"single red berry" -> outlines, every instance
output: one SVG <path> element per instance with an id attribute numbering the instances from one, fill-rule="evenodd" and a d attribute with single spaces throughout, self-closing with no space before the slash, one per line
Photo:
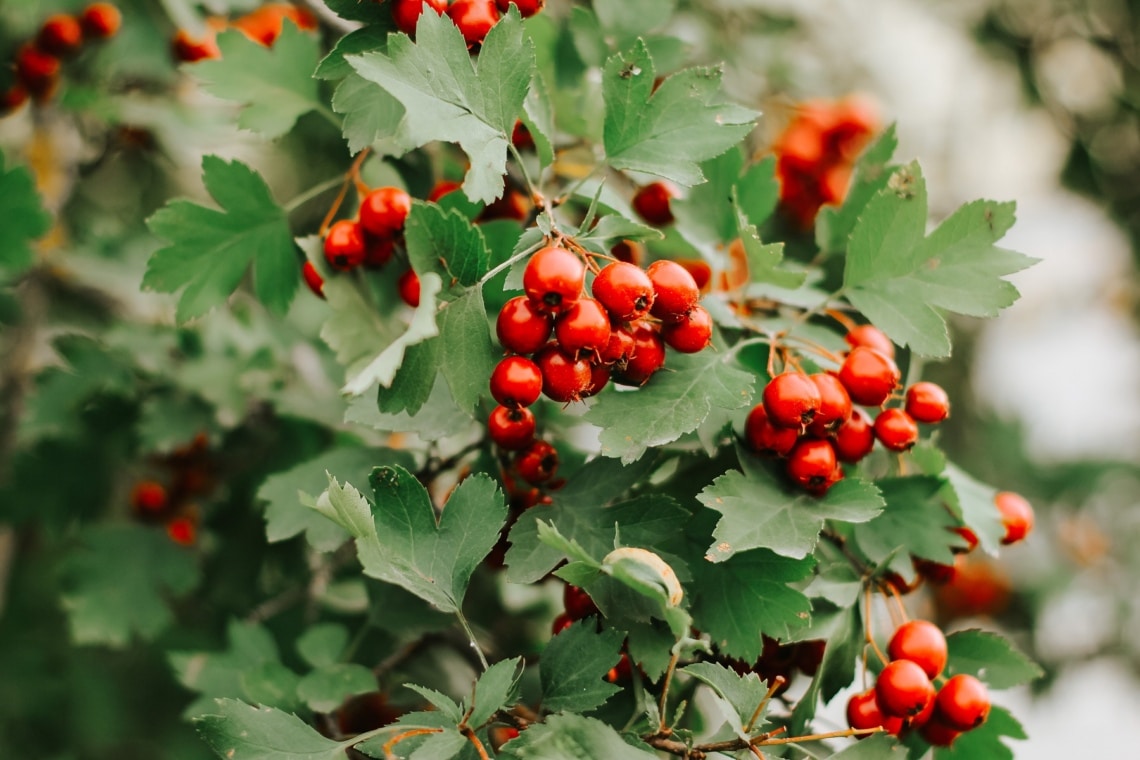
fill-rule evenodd
<path id="1" fill-rule="evenodd" d="M 520 14 L 523 18 L 528 18 L 536 14 L 542 10 L 545 4 L 545 0 L 496 0 L 496 4 L 499 10 L 504 14 L 508 12 L 510 5 L 515 5 L 518 7 Z"/>
<path id="2" fill-rule="evenodd" d="M 895 356 L 895 348 L 893 343 L 882 331 L 871 325 L 862 325 L 854 328 L 847 333 L 845 337 L 846 342 L 853 348 L 861 346 L 875 349 L 885 356 L 893 360 Z"/>
<path id="3" fill-rule="evenodd" d="M 892 660 L 909 660 L 919 665 L 931 680 L 937 677 L 945 667 L 948 655 L 947 644 L 944 634 L 936 625 L 924 620 L 912 620 L 901 625 L 895 632 L 888 645 L 888 654 Z"/>
<path id="4" fill-rule="evenodd" d="M 599 609 L 587 592 L 576 586 L 567 584 L 564 589 L 563 600 L 566 613 L 574 620 L 579 620 L 598 613 Z"/>
<path id="5" fill-rule="evenodd" d="M 37 96 L 43 96 L 49 94 L 57 83 L 61 66 L 58 58 L 43 51 L 30 44 L 26 44 L 18 51 L 15 62 L 16 77 L 21 85 L 31 94 Z"/>
<path id="6" fill-rule="evenodd" d="M 610 381 L 612 374 L 611 369 L 603 363 L 591 362 L 590 364 L 591 380 L 587 387 L 581 391 L 580 397 L 583 398 L 591 397 L 601 392 Z"/>
<path id="7" fill-rule="evenodd" d="M 109 3 L 103 2 L 96 2 L 87 7 L 82 13 L 79 20 L 84 36 L 90 39 L 106 39 L 115 35 L 121 26 L 122 18 L 121 14 L 117 7 Z"/>
<path id="8" fill-rule="evenodd" d="M 459 189 L 462 187 L 462 183 L 450 180 L 439 180 L 435 185 L 426 199 L 431 202 L 438 202 L 442 197 Z"/>
<path id="9" fill-rule="evenodd" d="M 519 356 L 509 356 L 500 361 L 493 371 L 490 380 L 491 394 L 499 404 L 512 407 L 529 406 L 537 400 L 543 389 L 543 373 L 535 362 L 527 358 Z"/>
<path id="10" fill-rule="evenodd" d="M 901 718 L 916 716 L 925 710 L 934 699 L 935 688 L 920 665 L 908 660 L 895 660 L 886 665 L 879 675 L 875 687 L 876 701 L 885 714 Z"/>
<path id="11" fill-rule="evenodd" d="M 496 331 L 500 344 L 509 351 L 521 354 L 532 354 L 544 347 L 551 333 L 553 322 L 551 315 L 539 311 L 527 296 L 518 296 L 511 299 L 501 308 L 496 321 Z"/>
<path id="12" fill-rule="evenodd" d="M 606 364 L 616 364 L 620 370 L 624 367 L 633 353 L 635 346 L 635 342 L 632 334 L 624 328 L 616 328 L 611 330 L 611 335 L 606 347 L 600 353 L 600 360 Z"/>
<path id="13" fill-rule="evenodd" d="M 397 287 L 398 291 L 401 298 L 406 304 L 414 308 L 419 306 L 421 297 L 420 280 L 414 270 L 410 269 L 398 278 Z"/>
<path id="14" fill-rule="evenodd" d="M 562 403 L 580 400 L 582 392 L 589 388 L 592 382 L 592 371 L 588 361 L 570 356 L 561 350 L 557 345 L 551 344 L 536 354 L 535 359 L 541 372 L 541 391 L 551 400 Z"/>
<path id="15" fill-rule="evenodd" d="M 753 407 L 745 422 L 745 440 L 751 449 L 764 455 L 786 456 L 795 445 L 798 439 L 798 432 L 790 428 L 773 426 L 769 420 L 767 412 L 763 404 L 758 404 Z"/>
<path id="16" fill-rule="evenodd" d="M 179 517 L 172 520 L 167 524 L 166 529 L 169 538 L 174 542 L 180 545 L 187 546 L 195 544 L 197 533 L 197 527 L 192 519 L 185 517 Z"/>
<path id="17" fill-rule="evenodd" d="M 520 732 L 518 728 L 512 726 L 498 725 L 492 725 L 487 730 L 488 738 L 493 750 L 497 755 L 505 744 L 519 736 Z"/>
<path id="18" fill-rule="evenodd" d="M 343 271 L 351 269 L 362 264 L 365 258 L 365 239 L 359 226 L 356 222 L 349 220 L 339 220 L 329 228 L 324 243 L 324 254 L 327 261 L 334 269 Z"/>
<path id="19" fill-rule="evenodd" d="M 929 744 L 936 747 L 950 747 L 956 739 L 960 736 L 961 732 L 946 725 L 936 716 L 932 719 L 922 724 L 919 730 L 920 736 Z"/>
<path id="20" fill-rule="evenodd" d="M 863 346 L 857 346 L 849 353 L 839 371 L 838 377 L 855 403 L 875 407 L 882 405 L 901 380 L 901 373 L 892 359 L 877 350 Z"/>
<path id="21" fill-rule="evenodd" d="M 599 352 L 607 346 L 611 335 L 611 328 L 609 318 L 602 304 L 592 298 L 580 298 L 568 307 L 557 319 L 555 326 L 555 335 L 560 346 L 567 354 L 574 355 L 580 351 Z"/>
<path id="22" fill-rule="evenodd" d="M 559 460 L 556 449 L 550 444 L 541 440 L 536 440 L 525 450 L 518 455 L 515 462 L 518 473 L 524 480 L 533 485 L 540 485 L 552 479 L 557 471 Z"/>
<path id="23" fill-rule="evenodd" d="M 492 412 L 488 420 L 488 432 L 492 440 L 496 445 L 505 450 L 520 450 L 528 447 L 534 439 L 536 424 L 534 414 L 528 409 L 503 406 L 498 406 Z"/>
<path id="24" fill-rule="evenodd" d="M 904 726 L 901 718 L 885 715 L 879 707 L 875 698 L 874 688 L 851 696 L 846 706 L 846 715 L 850 727 L 854 729 L 869 729 L 881 727 L 889 734 L 898 735 Z"/>
<path id="25" fill-rule="evenodd" d="M 314 294 L 321 298 L 325 298 L 323 291 L 324 279 L 311 262 L 307 261 L 302 265 L 302 276 L 305 283 Z"/>
<path id="26" fill-rule="evenodd" d="M 814 676 L 822 662 L 823 657 L 826 651 L 826 640 L 820 639 L 812 639 L 798 642 L 794 646 L 796 667 L 802 672 L 810 676 Z"/>
<path id="27" fill-rule="evenodd" d="M 850 418 L 835 431 L 834 446 L 839 461 L 849 463 L 857 463 L 870 453 L 874 444 L 874 432 L 871 419 L 862 409 L 853 408 Z"/>
<path id="28" fill-rule="evenodd" d="M 670 206 L 671 199 L 676 196 L 675 190 L 665 182 L 653 182 L 639 189 L 633 197 L 632 202 L 633 209 L 647 222 L 652 225 L 661 226 L 670 224 L 674 219 Z"/>
<path id="29" fill-rule="evenodd" d="M 689 271 L 676 262 L 668 260 L 659 260 L 649 266 L 646 273 L 652 284 L 655 294 L 650 311 L 653 315 L 666 322 L 681 320 L 696 306 L 700 296 L 699 288 Z"/>
<path id="30" fill-rule="evenodd" d="M 210 28 L 201 39 L 192 36 L 185 30 L 179 29 L 172 40 L 172 52 L 176 60 L 186 63 L 192 63 L 204 60 L 216 60 L 222 57 L 221 51 L 216 42 L 216 32 Z"/>
<path id="31" fill-rule="evenodd" d="M 620 376 L 622 382 L 629 385 L 644 385 L 653 374 L 665 365 L 665 345 L 659 333 L 650 326 L 643 323 L 636 323 L 630 327 L 634 345 L 633 349 Z"/>
<path id="32" fill-rule="evenodd" d="M 935 383 L 923 381 L 914 384 L 907 389 L 905 405 L 906 411 L 915 421 L 930 424 L 940 423 L 949 416 L 950 408 L 950 403 L 948 395 L 945 390 Z"/>
<path id="33" fill-rule="evenodd" d="M 777 426 L 801 430 L 812 421 L 820 406 L 821 398 L 818 388 L 808 375 L 798 372 L 787 372 L 773 378 L 766 386 L 762 395 L 764 405 L 771 423 Z"/>
<path id="34" fill-rule="evenodd" d="M 789 454 L 787 462 L 787 471 L 792 480 L 810 490 L 826 489 L 832 483 L 837 465 L 835 452 L 830 442 L 825 440 L 803 439 L 798 442 Z"/>
<path id="35" fill-rule="evenodd" d="M 36 39 L 36 45 L 42 52 L 61 57 L 67 57 L 77 52 L 83 43 L 83 34 L 80 23 L 75 17 L 67 14 L 53 14 L 43 22 Z"/>
<path id="36" fill-rule="evenodd" d="M 551 627 L 552 634 L 556 636 L 564 630 L 570 627 L 574 621 L 567 613 L 560 613 L 554 620 Z"/>
<path id="37" fill-rule="evenodd" d="M 1001 543 L 1008 545 L 1016 543 L 1024 539 L 1031 531 L 1034 525 L 1034 510 L 1027 500 L 1016 492 L 998 492 L 995 496 L 995 503 L 1000 513 L 1006 531 Z"/>
<path id="38" fill-rule="evenodd" d="M 365 251 L 364 265 L 371 268 L 379 268 L 386 264 L 391 258 L 395 249 L 395 240 L 391 237 L 378 237 L 363 231 Z"/>
<path id="39" fill-rule="evenodd" d="M 850 418 L 852 411 L 852 403 L 846 389 L 836 376 L 830 373 L 817 373 L 809 376 L 819 392 L 820 398 L 820 403 L 811 423 L 813 431 L 822 430 L 828 432 L 834 432 Z"/>
<path id="40" fill-rule="evenodd" d="M 460 31 L 469 48 L 481 45 L 490 29 L 500 20 L 500 14 L 493 0 L 453 0 L 446 12 Z"/>
<path id="41" fill-rule="evenodd" d="M 585 266 L 580 258 L 566 249 L 554 246 L 548 246 L 535 253 L 528 262 L 524 270 L 523 283 L 526 294 L 538 309 L 555 314 L 567 309 L 580 298 L 585 278 Z"/>
<path id="42" fill-rule="evenodd" d="M 632 664 L 627 652 L 622 652 L 619 660 L 617 664 L 607 672 L 605 679 L 611 683 L 618 683 L 629 679 L 632 674 Z"/>
<path id="43" fill-rule="evenodd" d="M 511 142 L 515 147 L 521 151 L 534 150 L 535 146 L 534 138 L 525 124 L 520 120 L 516 120 L 515 124 L 512 130 Z M 506 14 L 506 9 L 501 11 Z"/>
<path id="44" fill-rule="evenodd" d="M 882 411 L 877 416 L 874 423 L 874 432 L 877 439 L 888 449 L 894 451 L 905 451 L 911 448 L 917 442 L 919 435 L 918 425 L 903 409 L 891 408 Z"/>
<path id="45" fill-rule="evenodd" d="M 904 721 L 904 730 L 911 729 L 920 728 L 928 723 L 934 715 L 935 711 L 936 694 L 935 698 L 930 701 L 924 709 L 917 714 L 905 720 Z M 898 588 L 905 587 L 905 583 L 901 586 L 896 585 Z"/>
<path id="46" fill-rule="evenodd" d="M 592 285 L 593 295 L 616 320 L 626 322 L 644 317 L 649 311 L 654 301 L 654 286 L 646 272 L 636 265 L 619 261 L 609 264 L 600 271 Z"/>
<path id="47" fill-rule="evenodd" d="M 161 484 L 153 481 L 140 481 L 134 487 L 131 497 L 132 506 L 139 512 L 148 513 L 155 513 L 163 511 L 169 504 L 166 488 Z"/>
<path id="48" fill-rule="evenodd" d="M 419 18 L 425 4 L 438 15 L 443 15 L 447 9 L 447 0 L 392 0 L 392 10 L 393 18 L 398 29 L 408 35 L 414 36 Z"/>
<path id="49" fill-rule="evenodd" d="M 662 337 L 668 346 L 681 353 L 697 353 L 708 346 L 711 339 L 713 323 L 710 314 L 698 304 L 689 313 L 686 317 L 679 322 L 663 324 L 661 332 Z"/>
<path id="50" fill-rule="evenodd" d="M 967 731 L 982 725 L 988 716 L 991 705 L 987 689 L 976 677 L 966 674 L 959 674 L 950 677 L 938 692 L 936 699 L 935 719 L 948 727 L 958 731 Z"/>
<path id="51" fill-rule="evenodd" d="M 28 99 L 28 92 L 21 84 L 14 84 L 0 95 L 0 117 L 13 112 L 25 104 Z"/>
<path id="52" fill-rule="evenodd" d="M 619 262 L 629 263 L 640 267 L 640 264 L 645 254 L 645 249 L 644 245 L 636 241 L 628 240 L 621 240 L 612 246 L 609 253 Z"/>
<path id="53" fill-rule="evenodd" d="M 411 198 L 404 190 L 394 187 L 382 187 L 371 192 L 363 199 L 359 211 L 359 223 L 366 232 L 377 237 L 394 237 L 402 232 L 411 208 Z"/>
<path id="54" fill-rule="evenodd" d="M 944 585 L 954 580 L 957 572 L 956 566 L 952 564 L 948 565 L 917 557 L 911 556 L 912 565 L 921 578 L 935 585 Z"/>
<path id="55" fill-rule="evenodd" d="M 504 219 L 509 220 L 522 221 L 526 219 L 532 206 L 528 201 L 526 194 L 511 188 L 507 188 L 502 196 L 484 207 L 476 220 L 477 223 Z"/>

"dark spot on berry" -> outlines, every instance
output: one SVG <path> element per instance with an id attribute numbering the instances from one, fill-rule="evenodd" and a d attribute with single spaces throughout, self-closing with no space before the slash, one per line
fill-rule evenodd
<path id="1" fill-rule="evenodd" d="M 545 294 L 542 301 L 548 306 L 553 308 L 559 306 L 562 301 L 562 295 L 556 292 L 552 291 Z"/>

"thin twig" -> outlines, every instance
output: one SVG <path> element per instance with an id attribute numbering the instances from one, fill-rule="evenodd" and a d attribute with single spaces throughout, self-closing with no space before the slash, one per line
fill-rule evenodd
<path id="1" fill-rule="evenodd" d="M 777 690 L 788 681 L 783 676 L 777 675 L 773 680 L 767 692 L 758 705 L 744 729 L 744 733 L 750 733 L 765 708 Z"/>
<path id="2" fill-rule="evenodd" d="M 462 611 L 457 609 L 455 614 L 468 638 L 469 645 L 476 653 L 484 671 L 489 668 L 489 664 L 467 620 Z"/>
<path id="3" fill-rule="evenodd" d="M 676 668 L 679 658 L 679 652 L 674 646 L 668 666 L 665 672 L 662 689 L 659 701 L 659 718 L 658 735 L 665 736 L 669 735 L 669 729 L 666 724 L 666 716 L 667 700 L 673 674 Z"/>

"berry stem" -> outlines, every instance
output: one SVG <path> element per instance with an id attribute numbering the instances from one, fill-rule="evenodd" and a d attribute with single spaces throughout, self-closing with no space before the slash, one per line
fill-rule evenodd
<path id="1" fill-rule="evenodd" d="M 827 309 L 824 313 L 844 327 L 844 329 L 850 332 L 858 327 L 858 324 L 841 311 L 837 309 Z"/>
<path id="2" fill-rule="evenodd" d="M 299 194 L 281 206 L 288 213 L 292 213 L 311 200 L 336 187 L 344 182 L 343 177 L 337 177 L 320 183 Z"/>
<path id="3" fill-rule="evenodd" d="M 489 664 L 484 653 L 481 648 L 469 623 L 461 610 L 457 609 L 455 614 L 468 639 L 470 646 L 476 653 L 483 669 L 485 671 L 489 668 Z"/>
<path id="4" fill-rule="evenodd" d="M 787 680 L 782 676 L 777 675 L 772 681 L 766 694 L 761 700 L 744 728 L 744 733 L 750 733 L 765 708 L 775 693 Z"/>
<path id="5" fill-rule="evenodd" d="M 342 186 L 340 191 L 322 222 L 317 234 L 323 237 L 327 232 L 341 206 L 346 198 L 348 189 L 353 180 L 354 175 L 358 175 L 360 166 L 370 153 L 370 149 L 364 149 L 358 155 L 342 179 Z"/>
<path id="6" fill-rule="evenodd" d="M 864 590 L 864 605 L 865 609 L 864 620 L 864 629 L 865 639 L 880 660 L 881 664 L 885 666 L 889 661 L 885 655 L 874 640 L 872 626 L 873 611 L 871 589 L 870 584 L 866 584 Z"/>
<path id="7" fill-rule="evenodd" d="M 676 645 L 672 649 L 671 657 L 667 668 L 665 672 L 659 703 L 659 723 L 657 735 L 666 736 L 671 732 L 666 724 L 666 716 L 667 700 L 673 674 L 676 668 L 679 658 L 679 651 Z"/>
<path id="8" fill-rule="evenodd" d="M 480 760 L 490 760 L 485 748 L 473 730 L 469 727 L 465 727 L 462 733 L 475 748 Z"/>
<path id="9" fill-rule="evenodd" d="M 382 750 L 386 760 L 396 760 L 392 752 L 395 745 L 404 740 L 416 736 L 439 733 L 444 729 L 434 728 L 421 728 L 408 730 L 393 737 L 382 746 Z M 352 743 L 358 743 L 361 737 L 357 737 Z"/>
<path id="10" fill-rule="evenodd" d="M 512 256 L 503 262 L 493 268 L 480 278 L 477 284 L 481 286 L 500 273 L 514 265 L 516 263 L 528 257 L 546 245 L 546 241 L 541 241 Z"/>

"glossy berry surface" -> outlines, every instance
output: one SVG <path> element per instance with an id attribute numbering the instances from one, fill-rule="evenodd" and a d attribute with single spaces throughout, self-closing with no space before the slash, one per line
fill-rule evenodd
<path id="1" fill-rule="evenodd" d="M 492 412 L 488 419 L 487 429 L 491 440 L 499 447 L 506 450 L 520 450 L 529 446 L 534 439 L 536 424 L 533 413 L 529 409 L 498 406 Z"/>
<path id="2" fill-rule="evenodd" d="M 411 198 L 404 190 L 394 187 L 383 187 L 369 193 L 362 202 L 359 211 L 359 223 L 366 232 L 377 237 L 393 236 L 402 232 L 411 207 Z"/>
<path id="3" fill-rule="evenodd" d="M 843 385 L 835 375 L 830 373 L 817 373 L 808 376 L 819 392 L 820 402 L 818 408 L 812 420 L 813 430 L 832 431 L 837 429 L 850 418 L 852 411 L 852 405 L 850 397 Z"/>
<path id="4" fill-rule="evenodd" d="M 523 18 L 528 18 L 538 13 L 544 8 L 545 0 L 497 0 L 496 4 L 500 12 L 504 14 L 508 12 L 510 6 L 514 5 L 518 7 L 520 14 Z"/>
<path id="5" fill-rule="evenodd" d="M 419 306 L 421 295 L 420 280 L 414 270 L 409 269 L 405 273 L 401 275 L 397 282 L 397 290 L 402 300 L 409 306 L 414 308 Z"/>
<path id="6" fill-rule="evenodd" d="M 813 490 L 824 489 L 832 483 L 837 465 L 835 453 L 831 443 L 825 440 L 804 439 L 799 441 L 788 455 L 787 464 L 787 471 L 792 480 L 805 488 Z"/>
<path id="7" fill-rule="evenodd" d="M 608 314 L 600 302 L 592 298 L 580 298 L 567 308 L 558 318 L 555 325 L 555 334 L 560 347 L 569 354 L 574 354 L 580 351 L 599 352 L 607 346 L 611 335 L 611 328 Z"/>
<path id="8" fill-rule="evenodd" d="M 935 383 L 923 381 L 912 385 L 906 390 L 905 410 L 915 421 L 928 424 L 934 424 L 944 421 L 950 414 L 950 404 L 949 397 L 945 390 Z"/>
<path id="9" fill-rule="evenodd" d="M 633 347 L 632 352 L 621 374 L 622 382 L 633 385 L 642 385 L 665 364 L 665 345 L 659 333 L 651 327 L 640 322 L 632 328 Z"/>
<path id="10" fill-rule="evenodd" d="M 888 663 L 879 674 L 875 689 L 877 703 L 884 713 L 895 717 L 906 718 L 916 716 L 928 708 L 935 695 L 935 689 L 930 679 L 919 665 L 908 660 L 898 660 Z"/>
<path id="11" fill-rule="evenodd" d="M 557 471 L 559 460 L 557 452 L 552 445 L 544 441 L 539 440 L 534 442 L 516 458 L 516 468 L 519 474 L 524 480 L 533 485 L 540 485 L 552 479 Z"/>
<path id="12" fill-rule="evenodd" d="M 528 262 L 524 270 L 523 281 L 524 291 L 538 309 L 552 313 L 558 313 L 567 309 L 580 298 L 585 279 L 585 266 L 580 258 L 566 249 L 554 246 L 548 246 L 535 253 Z"/>
<path id="13" fill-rule="evenodd" d="M 871 325 L 862 325 L 854 328 L 845 335 L 845 340 L 852 348 L 862 346 L 874 349 L 891 359 L 895 358 L 895 348 L 893 343 L 882 331 Z"/>
<path id="14" fill-rule="evenodd" d="M 535 359 L 541 373 L 541 392 L 555 402 L 564 403 L 579 400 L 583 391 L 590 387 L 592 380 L 592 373 L 590 365 L 586 360 L 573 357 L 567 354 L 555 345 L 551 345 L 536 354 Z"/>
<path id="15" fill-rule="evenodd" d="M 44 21 L 36 38 L 36 45 L 41 51 L 58 56 L 69 56 L 77 52 L 83 43 L 83 34 L 80 23 L 75 17 L 65 14 L 53 14 Z"/>
<path id="16" fill-rule="evenodd" d="M 846 715 L 849 727 L 856 729 L 867 729 L 882 727 L 890 734 L 897 735 L 903 728 L 902 718 L 885 715 L 879 707 L 876 701 L 874 688 L 851 696 L 846 707 Z"/>
<path id="17" fill-rule="evenodd" d="M 638 189 L 632 200 L 632 207 L 639 216 L 651 225 L 658 226 L 664 226 L 670 224 L 674 219 L 669 203 L 676 193 L 665 182 L 655 182 Z"/>
<path id="18" fill-rule="evenodd" d="M 1024 539 L 1031 531 L 1034 525 L 1034 512 L 1032 507 L 1026 499 L 1017 493 L 1007 491 L 996 493 L 995 498 L 995 504 L 998 508 L 1005 531 L 1001 542 L 1007 545 L 1016 543 Z"/>
<path id="19" fill-rule="evenodd" d="M 769 419 L 774 425 L 799 430 L 811 423 L 820 406 L 821 398 L 818 388 L 808 375 L 797 372 L 786 372 L 773 378 L 764 389 L 762 397 Z"/>
<path id="20" fill-rule="evenodd" d="M 654 287 L 647 274 L 639 266 L 621 261 L 609 264 L 599 272 L 592 285 L 592 291 L 594 296 L 616 320 L 625 322 L 641 318 L 649 312 L 654 300 Z"/>
<path id="21" fill-rule="evenodd" d="M 875 407 L 882 405 L 899 383 L 902 375 L 893 360 L 875 349 L 861 346 L 852 349 L 840 369 L 838 376 L 853 402 L 863 405 Z"/>
<path id="22" fill-rule="evenodd" d="M 709 345 L 711 338 L 713 325 L 711 315 L 702 307 L 698 304 L 679 322 L 664 324 L 661 331 L 662 338 L 668 346 L 679 352 L 688 354 L 700 352 Z"/>
<path id="23" fill-rule="evenodd" d="M 305 283 L 312 292 L 319 297 L 324 298 L 323 290 L 324 280 L 314 265 L 307 260 L 302 267 L 302 276 Z"/>
<path id="24" fill-rule="evenodd" d="M 650 310 L 652 315 L 664 321 L 680 321 L 696 306 L 700 296 L 699 288 L 689 271 L 679 264 L 669 260 L 659 260 L 650 265 L 646 272 L 654 288 L 655 296 Z"/>
<path id="25" fill-rule="evenodd" d="M 425 4 L 439 16 L 447 11 L 447 0 L 392 0 L 392 10 L 393 18 L 398 29 L 406 34 L 414 36 L 419 17 Z"/>
<path id="26" fill-rule="evenodd" d="M 106 39 L 115 35 L 121 26 L 122 20 L 121 14 L 116 6 L 105 2 L 98 2 L 90 5 L 81 13 L 79 21 L 84 35 L 91 39 Z"/>
<path id="27" fill-rule="evenodd" d="M 532 354 L 546 345 L 552 331 L 553 321 L 551 316 L 538 310 L 527 296 L 518 296 L 509 300 L 501 309 L 496 319 L 496 334 L 501 345 L 509 351 L 521 354 Z"/>
<path id="28" fill-rule="evenodd" d="M 944 634 L 936 625 L 924 620 L 911 620 L 900 626 L 893 635 L 888 645 L 887 653 L 892 660 L 908 660 L 919 665 L 931 680 L 940 675 L 946 664 L 948 653 L 947 643 Z"/>
<path id="29" fill-rule="evenodd" d="M 365 256 L 365 242 L 362 231 L 356 222 L 348 220 L 340 220 L 333 224 L 329 229 L 324 241 L 324 255 L 330 266 L 338 270 L 345 271 L 358 266 L 364 262 Z"/>
<path id="30" fill-rule="evenodd" d="M 958 731 L 965 731 L 975 728 L 983 723 L 989 715 L 991 705 L 987 688 L 976 678 L 967 674 L 960 674 L 951 677 L 944 683 L 938 692 L 936 700 L 935 719 L 947 726 Z"/>
<path id="31" fill-rule="evenodd" d="M 918 427 L 914 420 L 903 410 L 898 408 L 891 408 L 880 412 L 875 419 L 874 426 L 875 437 L 888 449 L 894 451 L 905 451 L 911 448 L 917 442 L 919 435 Z"/>
<path id="32" fill-rule="evenodd" d="M 469 48 L 481 45 L 487 34 L 500 18 L 500 13 L 493 0 L 453 0 L 446 12 L 460 31 Z"/>
<path id="33" fill-rule="evenodd" d="M 750 412 L 745 423 L 745 441 L 752 450 L 765 455 L 786 456 L 795 445 L 798 439 L 798 432 L 794 429 L 772 425 L 763 404 L 756 404 Z"/>
<path id="34" fill-rule="evenodd" d="M 872 451 L 875 439 L 872 421 L 865 411 L 855 407 L 849 419 L 836 430 L 833 441 L 837 456 L 840 461 L 848 463 L 857 463 Z"/>
<path id="35" fill-rule="evenodd" d="M 563 600 L 566 613 L 574 620 L 579 620 L 599 612 L 598 608 L 590 596 L 582 589 L 568 583 L 564 589 Z"/>
<path id="36" fill-rule="evenodd" d="M 513 407 L 529 406 L 537 400 L 543 389 L 543 375 L 536 363 L 528 358 L 517 356 L 510 356 L 500 361 L 493 370 L 490 380 L 490 388 L 492 396 L 500 405 Z"/>

